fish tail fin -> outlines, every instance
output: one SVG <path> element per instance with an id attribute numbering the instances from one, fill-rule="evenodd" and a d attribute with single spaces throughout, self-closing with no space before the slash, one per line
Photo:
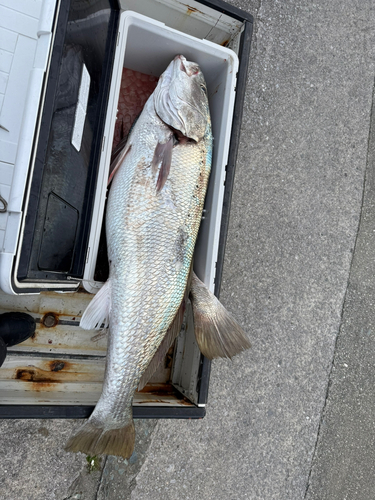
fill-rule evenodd
<path id="1" fill-rule="evenodd" d="M 135 430 L 133 420 L 127 423 L 123 427 L 117 428 L 112 428 L 104 427 L 104 422 L 102 427 L 96 423 L 94 424 L 89 420 L 82 426 L 78 430 L 69 440 L 65 448 L 66 451 L 73 452 L 81 452 L 93 456 L 101 454 L 120 456 L 127 459 L 132 455 L 134 449 L 135 439 Z"/>
<path id="2" fill-rule="evenodd" d="M 246 335 L 240 326 L 219 301 L 211 291 L 193 274 L 190 291 L 194 317 L 194 326 L 196 339 L 200 350 L 204 356 L 210 359 L 221 357 L 231 358 L 235 355 L 250 347 L 250 343 Z"/>

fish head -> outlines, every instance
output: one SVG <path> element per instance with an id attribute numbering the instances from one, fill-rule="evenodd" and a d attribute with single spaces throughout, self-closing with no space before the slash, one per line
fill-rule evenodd
<path id="1" fill-rule="evenodd" d="M 207 124 L 210 119 L 206 83 L 202 72 L 197 63 L 189 61 L 182 55 L 177 55 L 169 65 L 159 79 L 158 84 L 154 92 L 154 105 L 156 113 L 162 121 L 171 127 L 179 131 L 185 136 L 198 142 L 205 135 Z"/>

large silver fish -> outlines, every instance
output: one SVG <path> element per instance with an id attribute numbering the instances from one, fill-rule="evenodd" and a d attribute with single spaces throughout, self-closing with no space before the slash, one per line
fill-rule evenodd
<path id="1" fill-rule="evenodd" d="M 154 92 L 148 100 L 129 137 L 125 147 L 117 158 L 107 205 L 106 226 L 110 272 L 108 280 L 89 305 L 81 319 L 81 327 L 89 329 L 109 323 L 109 336 L 106 368 L 102 394 L 90 418 L 70 439 L 66 447 L 67 451 L 81 451 L 92 455 L 104 453 L 129 458 L 133 451 L 135 435 L 132 413 L 132 403 L 135 390 L 158 349 L 163 351 L 163 340 L 179 310 L 187 285 L 211 167 L 212 143 L 211 125 L 206 85 L 202 72 L 196 63 L 187 61 L 183 56 L 177 56 L 162 75 Z M 202 352 L 210 358 L 221 356 L 230 357 L 249 346 L 249 342 L 237 324 L 207 288 L 193 274 L 189 287 L 195 315 L 197 340 Z M 169 338 L 166 349 L 173 339 Z"/>

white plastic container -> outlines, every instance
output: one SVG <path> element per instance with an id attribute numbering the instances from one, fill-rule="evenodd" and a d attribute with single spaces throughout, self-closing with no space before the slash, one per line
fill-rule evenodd
<path id="1" fill-rule="evenodd" d="M 194 266 L 197 273 L 210 289 L 214 291 L 215 268 L 218 250 L 224 191 L 225 175 L 229 146 L 229 141 L 232 124 L 238 59 L 236 54 L 231 50 L 205 40 L 201 40 L 168 27 L 162 23 L 130 11 L 121 13 L 117 53 L 116 53 L 104 135 L 105 139 L 104 149 L 101 158 L 96 192 L 92 227 L 90 235 L 86 266 L 83 281 L 84 288 L 91 293 L 96 293 L 103 284 L 94 280 L 94 276 L 107 189 L 106 190 L 122 71 L 123 67 L 149 75 L 160 76 L 174 57 L 178 54 L 184 55 L 187 59 L 198 63 L 206 79 L 214 140 L 212 171 L 206 198 L 204 214 L 194 256 Z"/>

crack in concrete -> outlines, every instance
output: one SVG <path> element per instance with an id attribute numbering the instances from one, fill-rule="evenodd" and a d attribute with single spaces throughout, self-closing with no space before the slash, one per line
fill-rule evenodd
<path id="1" fill-rule="evenodd" d="M 310 483 L 318 446 L 320 441 L 321 429 L 330 393 L 333 369 L 335 365 L 337 346 L 343 323 L 343 319 L 348 291 L 353 265 L 354 258 L 356 253 L 358 238 L 364 214 L 364 206 L 366 186 L 368 171 L 370 167 L 369 162 L 371 136 L 375 133 L 373 119 L 375 108 L 375 76 L 372 92 L 371 108 L 369 118 L 369 131 L 367 143 L 366 164 L 362 189 L 362 195 L 359 220 L 355 237 L 355 241 L 350 265 L 348 275 L 345 292 L 343 298 L 340 316 L 340 322 L 334 345 L 332 360 L 329 373 L 325 398 L 320 417 L 316 440 L 314 447 L 304 495 L 304 500 L 306 500 L 310 485 Z"/>
<path id="2" fill-rule="evenodd" d="M 96 491 L 95 496 L 95 500 L 99 499 L 98 498 L 99 490 L 102 483 L 103 476 L 104 470 L 106 466 L 108 458 L 108 456 L 105 456 L 103 463 L 103 466 L 102 466 L 100 478 L 98 482 Z"/>
<path id="3" fill-rule="evenodd" d="M 136 432 L 136 437 L 135 450 L 132 456 L 127 460 L 114 456 L 108 456 L 102 470 L 101 476 L 97 486 L 96 495 L 93 500 L 130 500 L 133 491 L 137 484 L 136 480 L 138 475 L 141 470 L 146 459 L 146 455 L 153 437 L 153 432 L 157 424 L 157 420 L 135 420 Z"/>

